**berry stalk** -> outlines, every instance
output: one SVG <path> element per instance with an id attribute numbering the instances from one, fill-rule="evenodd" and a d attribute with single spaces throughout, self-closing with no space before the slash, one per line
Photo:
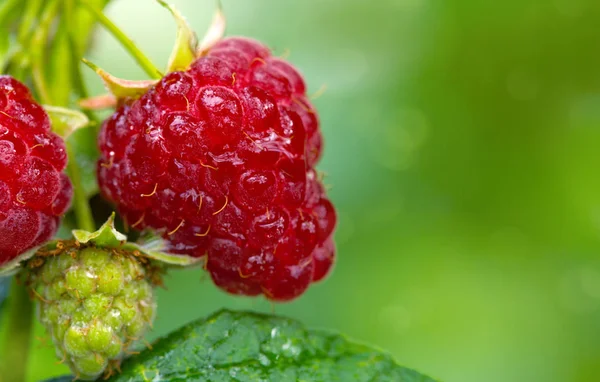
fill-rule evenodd
<path id="1" fill-rule="evenodd" d="M 121 45 L 136 61 L 143 70 L 153 79 L 161 79 L 163 75 L 150 60 L 120 28 L 116 25 L 102 12 L 84 0 L 80 0 L 80 4 L 84 6 L 108 32 L 112 34 Z"/>
<path id="2" fill-rule="evenodd" d="M 0 375 L 7 381 L 25 381 L 29 351 L 31 340 L 31 333 L 33 326 L 33 302 L 29 296 L 25 286 L 18 283 L 15 277 L 11 287 L 11 294 L 9 298 L 7 331 L 8 335 L 2 349 L 2 357 L 0 357 Z"/>

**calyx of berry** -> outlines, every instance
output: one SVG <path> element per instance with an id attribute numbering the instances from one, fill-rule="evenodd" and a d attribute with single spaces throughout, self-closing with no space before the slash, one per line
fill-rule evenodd
<path id="1" fill-rule="evenodd" d="M 73 230 L 72 233 L 74 240 L 77 245 L 90 245 L 98 248 L 115 249 L 138 254 L 143 257 L 163 264 L 167 266 L 188 266 L 203 263 L 202 259 L 198 259 L 193 257 L 179 254 L 172 254 L 166 251 L 167 244 L 162 238 L 148 234 L 144 236 L 135 243 L 127 241 L 127 236 L 117 230 L 114 225 L 115 213 L 113 213 L 103 225 L 96 232 L 90 232 L 83 230 Z M 0 277 L 15 274 L 22 268 L 24 263 L 31 259 L 39 252 L 46 252 L 55 250 L 64 244 L 65 240 L 53 240 L 42 246 L 36 247 L 26 252 L 0 267 Z"/>
<path id="2" fill-rule="evenodd" d="M 226 19 L 219 2 L 210 26 L 199 44 L 197 36 L 181 13 L 172 5 L 162 0 L 157 0 L 160 5 L 169 10 L 177 23 L 177 36 L 165 73 L 166 74 L 177 71 L 186 71 L 197 58 L 202 56 L 224 36 L 226 25 Z M 159 80 L 129 80 L 117 78 L 88 60 L 82 59 L 84 63 L 98 74 L 104 83 L 109 94 L 102 95 L 81 100 L 79 104 L 83 109 L 96 110 L 116 107 L 121 101 L 138 99 L 152 87 L 157 84 Z"/>
<path id="3" fill-rule="evenodd" d="M 186 70 L 195 58 L 195 54 L 198 44 L 198 40 L 196 35 L 180 12 L 173 6 L 161 0 L 157 0 L 160 4 L 171 12 L 177 24 L 177 33 L 176 42 L 168 62 L 166 73 L 173 72 L 173 71 Z"/>
<path id="4" fill-rule="evenodd" d="M 112 75 L 98 66 L 86 59 L 81 59 L 85 64 L 97 73 L 104 83 L 105 87 L 113 97 L 111 102 L 116 102 L 116 100 L 131 99 L 136 99 L 145 93 L 159 81 L 157 80 L 128 80 L 119 78 Z M 79 105 L 85 106 L 85 101 Z M 93 108 L 101 108 L 99 107 L 90 107 Z M 104 98 L 105 96 L 100 96 Z"/>
<path id="5" fill-rule="evenodd" d="M 127 241 L 127 236 L 116 230 L 114 226 L 115 215 L 114 211 L 107 221 L 96 232 L 90 232 L 83 230 L 73 230 L 73 237 L 81 244 L 92 244 L 97 247 L 110 248 L 118 249 L 131 252 L 138 252 L 145 257 L 168 265 L 179 266 L 187 266 L 195 264 L 200 260 L 189 256 L 177 254 L 177 255 L 165 252 L 166 244 L 163 239 L 150 235 L 143 236 L 142 239 L 135 243 Z"/>

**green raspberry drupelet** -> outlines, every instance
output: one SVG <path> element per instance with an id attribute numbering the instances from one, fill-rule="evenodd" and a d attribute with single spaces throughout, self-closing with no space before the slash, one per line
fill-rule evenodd
<path id="1" fill-rule="evenodd" d="M 112 366 L 117 366 L 134 343 L 142 338 L 154 319 L 156 306 L 152 285 L 149 280 L 153 271 L 142 264 L 134 254 L 92 247 L 79 248 L 75 245 L 65 247 L 63 242 L 58 250 L 34 258 L 29 262 L 32 269 L 32 291 L 39 299 L 39 318 L 51 336 L 58 356 L 69 366 L 76 377 L 85 380 L 94 380 L 104 372 L 111 373 Z"/>

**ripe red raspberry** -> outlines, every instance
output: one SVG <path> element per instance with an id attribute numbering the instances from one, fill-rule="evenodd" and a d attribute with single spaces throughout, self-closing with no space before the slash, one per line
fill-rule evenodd
<path id="1" fill-rule="evenodd" d="M 102 155 L 98 167 L 99 184 L 103 194 L 116 205 L 129 224 L 136 229 L 148 228 L 161 231 L 170 244 L 173 252 L 207 257 L 206 266 L 216 284 L 230 293 L 250 295 L 264 294 L 272 300 L 290 300 L 304 292 L 311 282 L 321 280 L 327 273 L 334 259 L 333 233 L 336 222 L 335 211 L 313 169 L 321 155 L 321 134 L 317 115 L 305 94 L 306 88 L 301 75 L 286 61 L 272 56 L 268 48 L 255 41 L 242 38 L 228 38 L 220 41 L 186 71 L 170 73 L 138 100 L 120 107 L 103 125 L 98 142 Z"/>
<path id="2" fill-rule="evenodd" d="M 62 139 L 50 131 L 50 122 L 48 116 L 42 107 L 34 101 L 28 89 L 18 81 L 8 76 L 0 76 L 0 265 L 16 257 L 27 250 L 48 241 L 55 233 L 59 225 L 59 217 L 65 213 L 69 206 L 72 195 L 72 186 L 67 176 L 62 173 L 67 163 L 66 151 Z"/>

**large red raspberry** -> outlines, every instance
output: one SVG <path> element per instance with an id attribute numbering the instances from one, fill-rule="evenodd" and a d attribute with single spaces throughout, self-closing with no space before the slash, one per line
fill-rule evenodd
<path id="1" fill-rule="evenodd" d="M 216 284 L 230 293 L 256 295 L 263 293 L 272 300 L 290 300 L 304 292 L 311 282 L 320 280 L 328 273 L 334 258 L 333 232 L 336 222 L 335 211 L 313 169 L 320 157 L 322 139 L 317 115 L 305 94 L 305 84 L 300 74 L 288 63 L 271 55 L 269 49 L 255 41 L 242 38 L 228 38 L 220 41 L 204 56 L 196 60 L 187 71 L 170 73 L 138 100 L 119 108 L 103 125 L 99 141 L 102 156 L 98 168 L 99 183 L 104 196 L 115 203 L 127 222 L 136 229 L 149 228 L 162 231 L 174 252 L 200 257 L 207 254 L 206 266 Z"/>
<path id="2" fill-rule="evenodd" d="M 0 265 L 14 258 L 29 249 L 48 241 L 55 233 L 59 225 L 59 217 L 65 213 L 69 206 L 72 195 L 72 186 L 67 176 L 62 173 L 67 163 L 66 151 L 62 139 L 50 131 L 50 124 L 48 116 L 42 107 L 34 101 L 28 89 L 18 81 L 8 76 L 0 76 Z"/>

